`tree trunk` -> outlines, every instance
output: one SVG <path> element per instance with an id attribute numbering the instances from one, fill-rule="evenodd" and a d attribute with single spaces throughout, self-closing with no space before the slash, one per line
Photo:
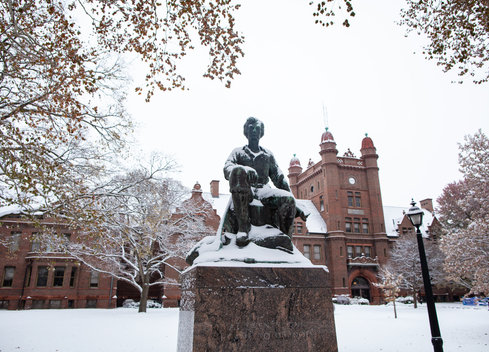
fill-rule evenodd
<path id="1" fill-rule="evenodd" d="M 393 305 L 394 309 L 395 319 L 397 319 L 396 304 L 395 303 L 396 301 L 394 296 Z"/>
<path id="2" fill-rule="evenodd" d="M 414 308 L 417 308 L 417 292 L 415 291 L 414 290 L 413 294 Z"/>
<path id="3" fill-rule="evenodd" d="M 144 280 L 142 283 L 142 290 L 140 298 L 139 311 L 137 312 L 142 313 L 142 312 L 146 313 L 148 296 L 149 292 L 149 283 L 145 281 L 147 280 L 142 279 Z"/>

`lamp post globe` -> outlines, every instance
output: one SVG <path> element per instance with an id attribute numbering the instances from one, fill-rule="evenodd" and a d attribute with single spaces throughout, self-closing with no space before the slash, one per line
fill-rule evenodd
<path id="1" fill-rule="evenodd" d="M 422 224 L 422 222 L 424 213 L 420 208 L 416 206 L 416 203 L 412 198 L 411 207 L 409 210 L 406 214 L 413 225 L 417 230 Z"/>

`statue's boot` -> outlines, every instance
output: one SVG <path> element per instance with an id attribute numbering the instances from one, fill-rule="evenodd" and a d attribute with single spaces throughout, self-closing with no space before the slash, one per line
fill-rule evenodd
<path id="1" fill-rule="evenodd" d="M 238 232 L 236 238 L 236 245 L 240 246 L 238 247 L 243 247 L 249 244 L 249 237 L 247 233 L 243 232 Z"/>
<path id="2" fill-rule="evenodd" d="M 243 247 L 247 245 L 250 242 L 249 237 L 249 232 L 251 228 L 251 224 L 249 222 L 239 223 L 239 230 L 236 236 L 236 243 L 239 247 Z"/>

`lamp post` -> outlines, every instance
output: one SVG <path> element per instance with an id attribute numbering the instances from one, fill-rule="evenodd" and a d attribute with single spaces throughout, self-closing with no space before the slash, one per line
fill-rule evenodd
<path id="1" fill-rule="evenodd" d="M 425 251 L 420 227 L 422 225 L 423 211 L 415 205 L 417 204 L 412 200 L 410 209 L 406 214 L 413 225 L 416 229 L 419 252 L 424 286 L 425 294 L 426 298 L 432 338 L 432 343 L 434 348 L 434 352 L 443 352 L 443 342 L 440 331 L 434 301 Z"/>

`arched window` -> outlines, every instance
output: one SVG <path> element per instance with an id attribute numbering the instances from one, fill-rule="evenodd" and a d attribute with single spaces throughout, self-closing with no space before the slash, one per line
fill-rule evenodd
<path id="1" fill-rule="evenodd" d="M 361 297 L 369 300 L 370 302 L 370 285 L 367 279 L 363 277 L 359 276 L 352 281 L 351 288 L 351 293 L 352 297 Z"/>
<path id="2" fill-rule="evenodd" d="M 355 286 L 363 286 L 370 287 L 368 280 L 363 277 L 361 277 L 359 276 L 354 279 L 352 283 L 352 287 Z"/>

